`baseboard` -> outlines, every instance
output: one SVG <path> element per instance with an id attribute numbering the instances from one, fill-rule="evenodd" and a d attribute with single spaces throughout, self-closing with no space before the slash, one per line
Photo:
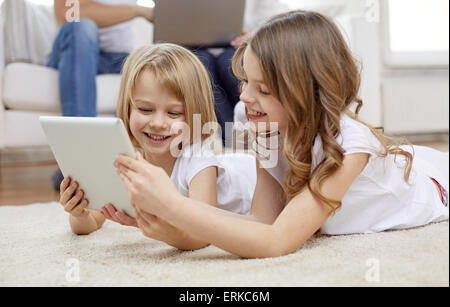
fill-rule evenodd
<path id="1" fill-rule="evenodd" d="M 9 149 L 11 148 L 4 149 L 0 149 L 0 166 L 20 164 L 37 163 L 54 163 L 56 162 L 50 147 L 46 146 L 40 147 L 21 148 L 17 148 Z"/>

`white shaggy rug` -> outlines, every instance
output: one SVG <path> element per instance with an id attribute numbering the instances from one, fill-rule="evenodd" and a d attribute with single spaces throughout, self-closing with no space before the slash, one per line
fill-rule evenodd
<path id="1" fill-rule="evenodd" d="M 310 239 L 305 246 L 293 254 L 279 258 L 250 260 L 242 259 L 212 246 L 193 252 L 182 252 L 164 244 L 144 237 L 138 229 L 124 227 L 107 221 L 102 229 L 88 236 L 77 236 L 71 233 L 68 222 L 68 216 L 56 202 L 19 207 L 0 207 L 0 286 L 199 286 L 203 287 L 218 286 L 250 286 L 259 287 L 284 286 L 449 286 L 449 223 L 445 222 L 411 230 L 386 232 L 372 235 L 325 236 Z"/>

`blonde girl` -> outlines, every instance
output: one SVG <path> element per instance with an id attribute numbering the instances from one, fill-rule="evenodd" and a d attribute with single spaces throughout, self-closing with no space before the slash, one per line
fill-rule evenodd
<path id="1" fill-rule="evenodd" d="M 211 140 L 214 129 L 201 129 L 205 126 L 211 128 L 217 123 L 213 105 L 213 96 L 207 72 L 197 57 L 185 48 L 171 44 L 160 44 L 140 48 L 131 54 L 124 65 L 119 96 L 117 114 L 123 121 L 134 146 L 138 149 L 137 159 L 142 163 L 155 165 L 164 171 L 164 176 L 170 178 L 177 193 L 214 207 L 240 214 L 248 214 L 254 187 L 256 183 L 256 171 L 253 157 L 242 155 L 236 156 L 223 155 L 217 156 L 212 152 Z M 70 222 L 74 233 L 87 234 L 99 228 L 106 218 L 127 226 L 142 226 L 135 220 L 124 213 L 116 210 L 113 204 L 106 205 L 100 213 L 85 209 L 87 201 L 79 190 L 73 197 L 78 183 L 70 183 L 70 178 L 66 178 L 61 185 L 61 202 L 71 215 Z M 191 250 L 206 246 L 208 242 L 199 239 L 173 226 L 157 216 L 147 214 L 143 229 L 146 236 L 160 240 L 180 249 Z M 196 127 L 195 118 L 200 131 L 194 131 Z M 197 132 L 200 138 L 194 138 Z"/>
<path id="2" fill-rule="evenodd" d="M 295 11 L 274 17 L 253 34 L 238 50 L 234 59 L 234 72 L 243 82 L 241 100 L 245 103 L 247 118 L 254 123 L 277 123 L 281 144 L 278 165 L 272 168 L 258 167 L 257 183 L 250 216 L 241 216 L 217 210 L 200 202 L 188 199 L 178 193 L 160 168 L 137 160 L 121 156 L 117 158 L 118 170 L 137 208 L 138 219 L 146 219 L 146 212 L 159 216 L 186 232 L 242 257 L 271 257 L 285 255 L 296 251 L 318 230 L 327 234 L 366 233 L 419 226 L 448 219 L 449 214 L 446 199 L 448 187 L 448 155 L 423 147 L 401 146 L 384 136 L 382 132 L 359 121 L 357 115 L 363 103 L 359 100 L 360 75 L 357 64 L 337 27 L 329 18 L 315 12 Z M 262 159 L 257 165 L 264 166 Z M 137 185 L 144 180 L 145 186 Z"/>

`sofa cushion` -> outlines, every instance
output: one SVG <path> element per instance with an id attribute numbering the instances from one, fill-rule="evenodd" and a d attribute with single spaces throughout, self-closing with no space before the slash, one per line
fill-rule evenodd
<path id="1" fill-rule="evenodd" d="M 13 63 L 6 66 L 4 74 L 3 101 L 7 109 L 27 111 L 50 112 L 61 112 L 59 91 L 58 78 L 58 71 L 48 67 L 25 63 Z M 98 114 L 114 114 L 116 110 L 117 101 L 120 85 L 120 74 L 106 74 L 97 76 L 97 110 Z"/>

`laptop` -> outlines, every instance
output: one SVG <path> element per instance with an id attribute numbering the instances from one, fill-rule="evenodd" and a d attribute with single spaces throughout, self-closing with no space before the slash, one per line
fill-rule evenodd
<path id="1" fill-rule="evenodd" d="M 100 211 L 102 207 L 110 203 L 119 211 L 125 211 L 130 217 L 135 217 L 134 211 L 129 200 L 125 186 L 118 175 L 113 164 L 117 155 L 122 154 L 135 157 L 135 150 L 121 119 L 117 118 L 103 118 L 40 116 L 40 123 L 46 135 L 51 148 L 64 177 L 68 176 L 79 183 L 79 188 L 84 190 L 85 198 L 89 200 L 87 208 Z"/>
<path id="2" fill-rule="evenodd" d="M 163 42 L 177 44 L 188 47 L 216 47 L 216 48 L 228 46 L 231 41 L 242 33 L 244 19 L 246 0 L 159 0 L 155 2 L 154 15 L 154 42 L 159 43 Z"/>

